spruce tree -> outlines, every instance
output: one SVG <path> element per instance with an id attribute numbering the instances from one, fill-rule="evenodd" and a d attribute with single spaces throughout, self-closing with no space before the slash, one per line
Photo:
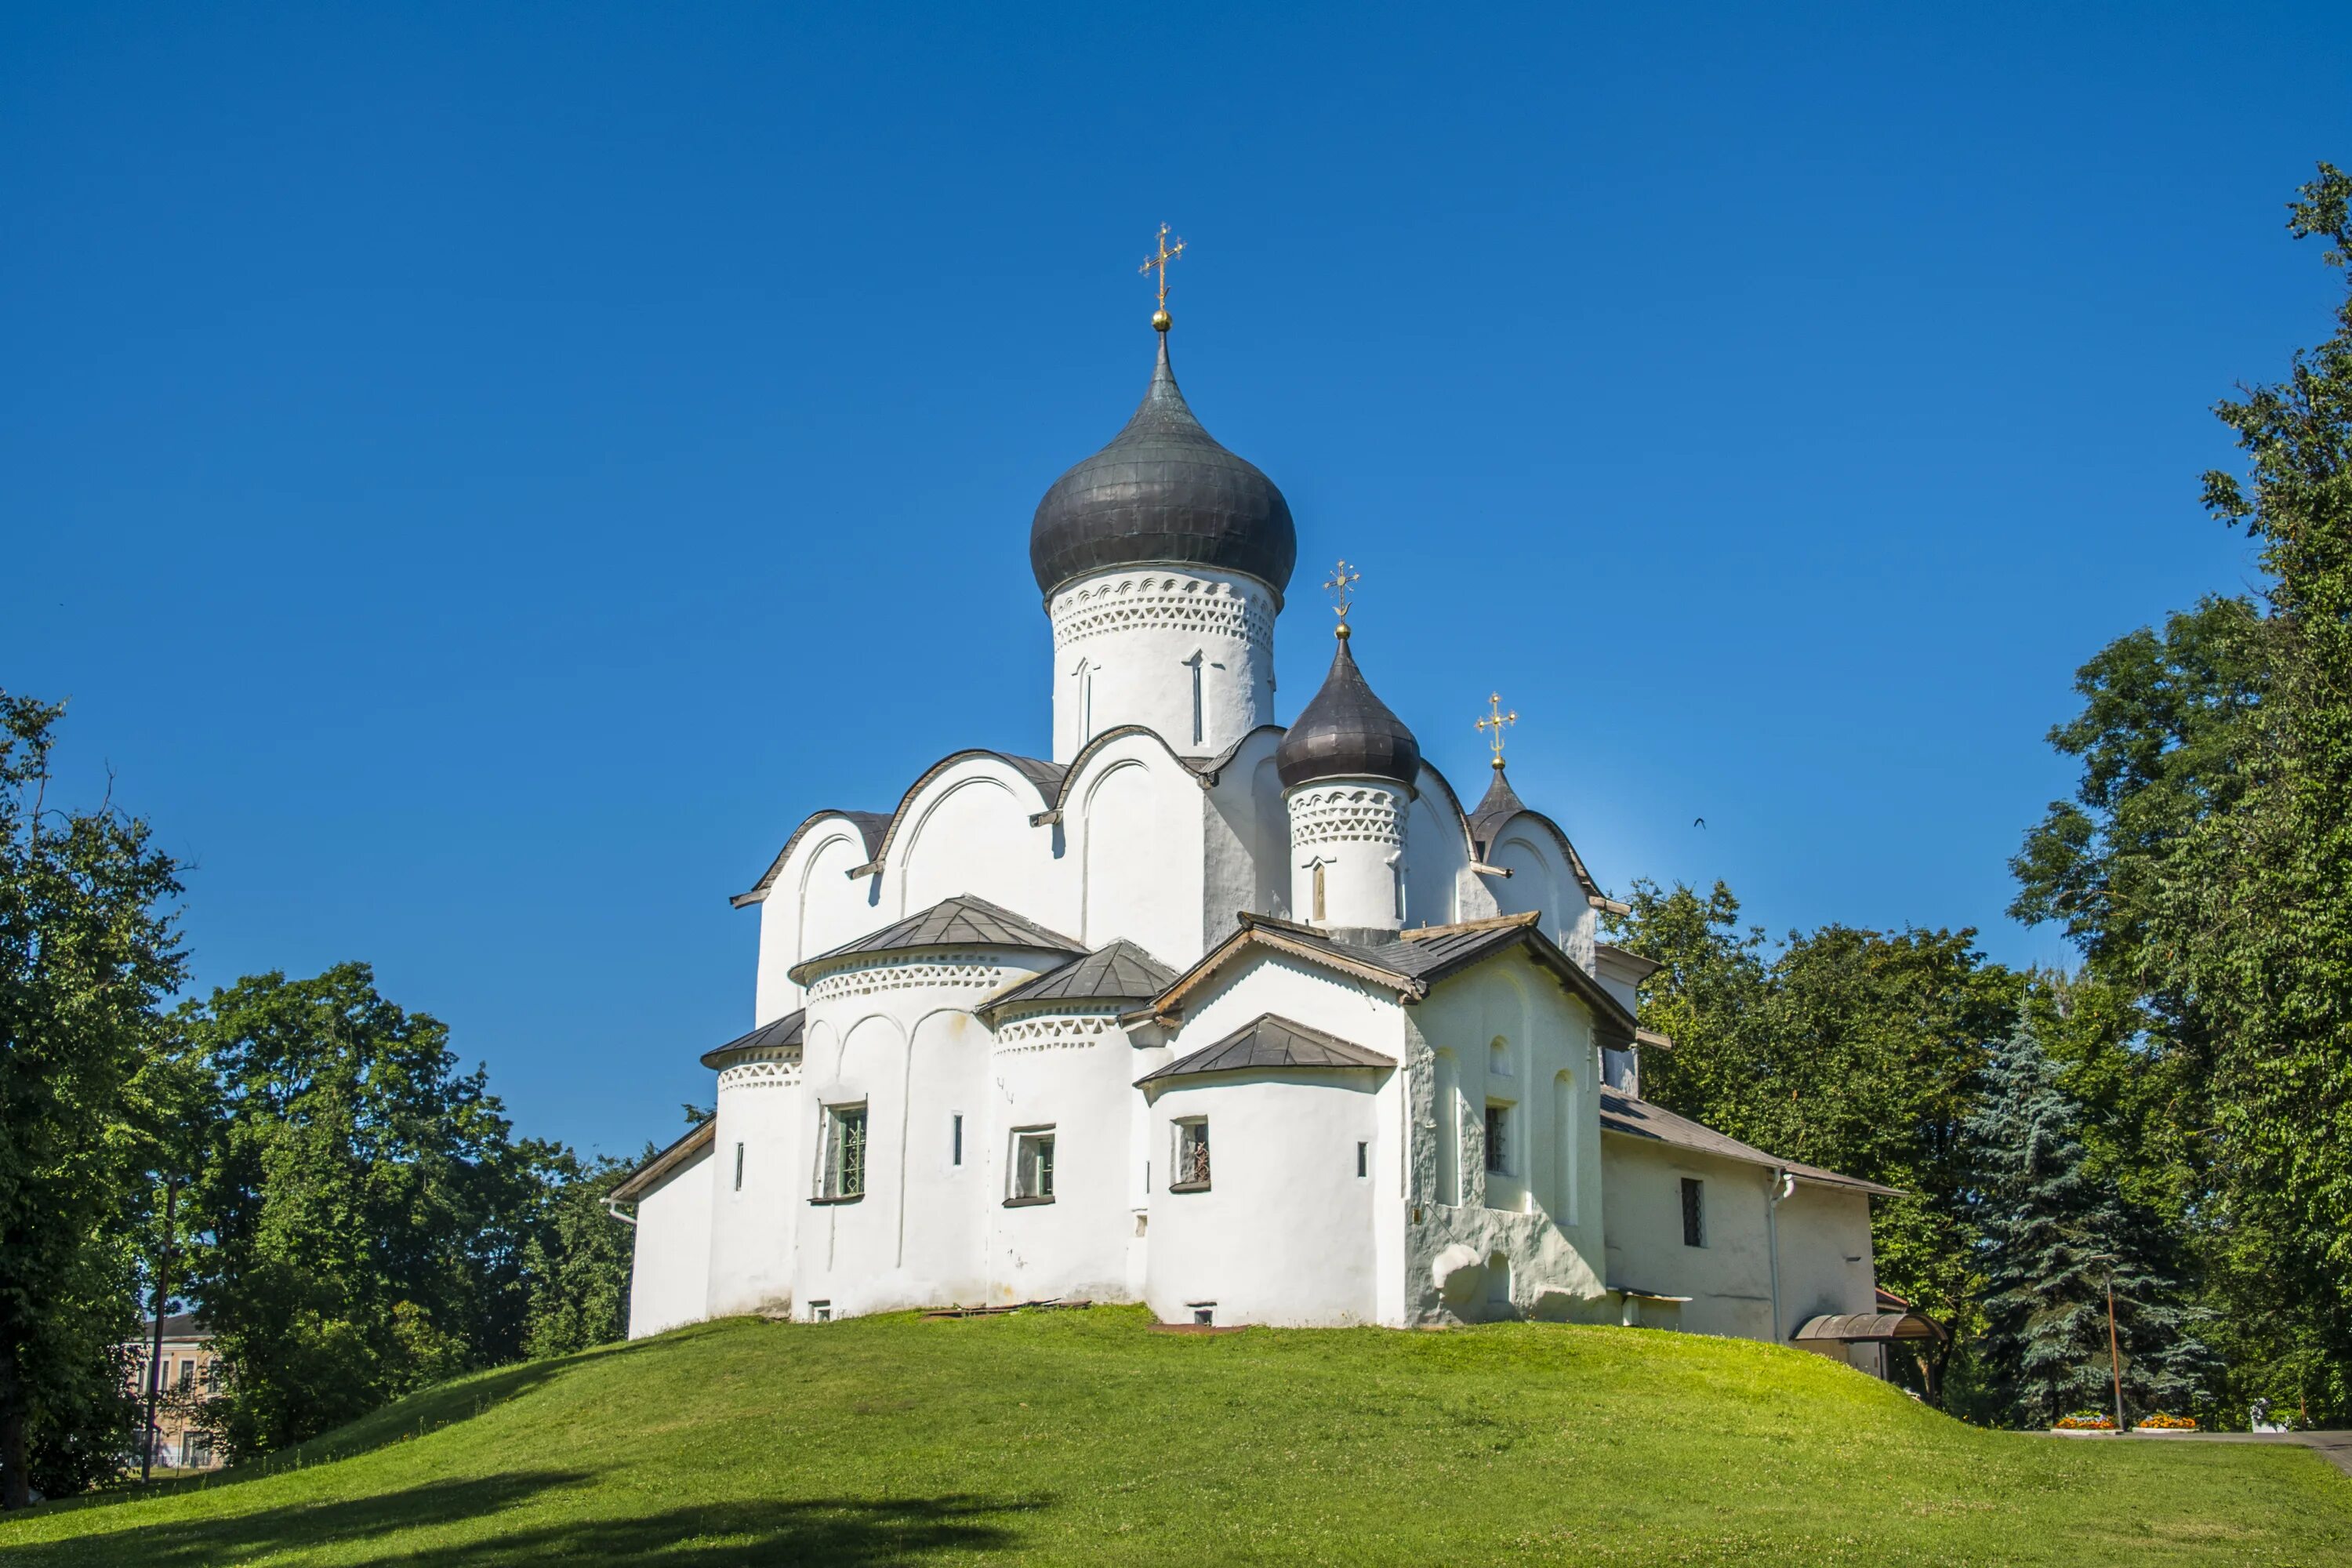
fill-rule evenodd
<path id="1" fill-rule="evenodd" d="M 2011 1419 L 2021 1426 L 2047 1426 L 2076 1407 L 2109 1408 L 2112 1403 L 2107 1300 L 2112 1287 L 2116 1337 L 2121 1345 L 2126 1415 L 2192 1406 L 2204 1389 L 2213 1358 L 2193 1330 L 2209 1313 L 2183 1303 L 2188 1293 L 2172 1270 L 2168 1240 L 2150 1212 L 2123 1201 L 2110 1180 L 2093 1175 L 2081 1133 L 2083 1109 L 2060 1088 L 2060 1072 L 2030 1025 L 2021 1025 L 1987 1069 L 1988 1094 L 1968 1126 L 1981 1178 L 1978 1197 L 1989 1328 L 1979 1354 Z"/>

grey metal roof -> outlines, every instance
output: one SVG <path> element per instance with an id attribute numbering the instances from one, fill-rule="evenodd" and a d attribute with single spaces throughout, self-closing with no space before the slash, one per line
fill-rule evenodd
<path id="1" fill-rule="evenodd" d="M 1200 564 L 1243 572 L 1265 581 L 1280 595 L 1294 569 L 1297 543 L 1292 514 L 1281 492 L 1260 469 L 1217 444 L 1194 417 L 1173 378 L 1166 332 L 1160 333 L 1154 376 L 1134 415 L 1109 444 L 1061 476 L 1041 500 L 1033 521 L 1030 554 L 1039 589 L 1049 595 L 1065 583 L 1095 571 L 1144 563 Z"/>
<path id="2" fill-rule="evenodd" d="M 1088 954 L 1029 981 L 983 1005 L 987 1013 L 1023 1004 L 1139 1001 L 1155 996 L 1174 982 L 1177 973 L 1134 943 L 1120 938 Z"/>
<path id="3" fill-rule="evenodd" d="M 855 955 L 943 947 L 979 947 L 1083 953 L 1083 945 L 989 901 L 969 895 L 957 895 L 880 930 L 796 964 L 788 972 L 796 984 L 805 984 L 805 977 L 816 965 Z"/>
<path id="4" fill-rule="evenodd" d="M 1938 1322 L 1924 1314 L 1909 1311 L 1820 1315 L 1807 1321 L 1791 1338 L 1796 1341 L 1826 1341 L 1846 1342 L 1880 1342 L 1917 1340 L 1940 1340 L 1949 1336 Z"/>
<path id="5" fill-rule="evenodd" d="M 1479 857 L 1483 859 L 1502 826 L 1511 817 L 1525 812 L 1527 808 L 1513 790 L 1499 762 L 1493 769 L 1489 788 L 1469 816 L 1469 831 Z"/>
<path id="6" fill-rule="evenodd" d="M 1650 1102 L 1604 1089 L 1600 1095 L 1600 1125 L 1604 1131 L 1641 1138 L 1729 1160 L 1785 1171 L 1800 1180 L 1885 1196 L 1903 1196 L 1902 1190 L 1799 1163 L 1781 1159 Z"/>
<path id="7" fill-rule="evenodd" d="M 1396 1066 L 1393 1058 L 1272 1014 L 1265 1014 L 1216 1042 L 1163 1066 L 1136 1080 L 1139 1085 L 1177 1077 L 1260 1068 L 1309 1069 L 1389 1069 Z"/>
<path id="8" fill-rule="evenodd" d="M 703 1054 L 699 1059 L 704 1067 L 714 1070 L 727 1066 L 740 1055 L 753 1051 L 798 1050 L 803 1040 L 805 1009 L 796 1010 Z"/>
<path id="9" fill-rule="evenodd" d="M 1410 729 L 1371 691 L 1352 657 L 1349 637 L 1340 637 L 1325 682 L 1291 725 L 1276 752 L 1276 771 L 1286 788 L 1321 779 L 1358 776 L 1393 780 L 1413 789 L 1421 768 L 1421 751 Z"/>

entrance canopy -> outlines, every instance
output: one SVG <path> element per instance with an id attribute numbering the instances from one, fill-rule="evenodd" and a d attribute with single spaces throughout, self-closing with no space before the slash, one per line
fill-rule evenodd
<path id="1" fill-rule="evenodd" d="M 1948 1335 L 1943 1326 L 1923 1313 L 1909 1311 L 1820 1315 L 1810 1320 L 1792 1336 L 1796 1342 L 1884 1342 L 1947 1339 Z"/>

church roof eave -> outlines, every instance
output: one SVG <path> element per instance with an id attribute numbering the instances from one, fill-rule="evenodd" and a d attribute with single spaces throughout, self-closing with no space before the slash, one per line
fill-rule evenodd
<path id="1" fill-rule="evenodd" d="M 967 894 L 954 896 L 792 966 L 786 973 L 794 984 L 807 985 L 818 971 L 860 958 L 951 950 L 981 950 L 1057 952 L 1077 957 L 1087 952 L 1084 945 L 988 900 Z"/>
<path id="2" fill-rule="evenodd" d="M 829 820 L 843 820 L 851 824 L 859 833 L 865 853 L 870 860 L 875 855 L 892 815 L 829 808 L 812 814 L 796 827 L 752 888 L 730 898 L 730 906 L 738 909 L 763 901 L 772 887 L 796 847 L 812 829 Z"/>
<path id="3" fill-rule="evenodd" d="M 1601 1091 L 1600 1123 L 1602 1133 L 1656 1143 L 1780 1172 L 1809 1184 L 1862 1193 L 1873 1196 L 1897 1197 L 1906 1195 L 1901 1189 L 1779 1157 L 1657 1105 L 1619 1090 L 1605 1089 Z"/>
<path id="4" fill-rule="evenodd" d="M 716 1131 L 716 1116 L 706 1118 L 679 1139 L 642 1163 L 609 1193 L 609 1203 L 631 1203 L 642 1198 L 665 1177 L 714 1143 Z"/>

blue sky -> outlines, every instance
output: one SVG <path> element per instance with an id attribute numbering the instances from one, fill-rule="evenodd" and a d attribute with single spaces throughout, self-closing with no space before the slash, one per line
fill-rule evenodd
<path id="1" fill-rule="evenodd" d="M 2199 511 L 2198 474 L 2231 455 L 2209 405 L 2324 334 L 2334 276 L 2283 233 L 2284 203 L 2317 158 L 2352 159 L 2352 10 L 2340 6 L 1371 9 L 461 5 L 9 7 L 0 37 L 0 686 L 71 700 L 63 793 L 88 803 L 105 782 L 190 864 L 185 928 L 201 983 L 366 958 L 396 1001 L 443 1016 L 529 1131 L 624 1153 L 679 1129 L 676 1102 L 709 1093 L 694 1055 L 751 1024 L 754 918 L 726 904 L 814 807 L 887 808 L 921 767 L 959 745 L 1046 750 L 1050 648 L 1024 547 L 1036 497 L 1124 421 L 1149 375 L 1150 296 L 1134 268 L 1164 218 L 1192 246 L 1174 274 L 1177 367 L 1203 422 L 1283 485 L 1300 523 L 1302 570 L 1277 641 L 1284 694 L 1302 701 L 1328 656 L 1320 568 L 1338 553 L 1363 564 L 1357 649 L 1370 679 L 1460 786 L 1483 787 L 1476 716 L 1490 688 L 1519 710 L 1512 778 L 1567 826 L 1603 884 L 1727 878 L 1762 924 L 1974 925 L 2000 959 L 2057 959 L 2056 937 L 2008 923 L 2006 857 L 2070 774 L 2042 742 L 2081 661 L 2114 635 L 2255 578 L 2249 548 Z"/>

